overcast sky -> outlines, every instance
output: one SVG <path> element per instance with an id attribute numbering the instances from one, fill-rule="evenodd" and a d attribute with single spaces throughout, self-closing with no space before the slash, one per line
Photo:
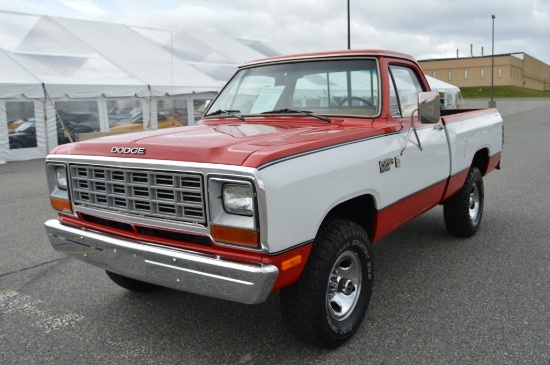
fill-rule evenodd
<path id="1" fill-rule="evenodd" d="M 351 49 L 369 48 L 394 50 L 410 54 L 419 59 L 455 57 L 458 49 L 460 57 L 470 56 L 472 43 L 474 56 L 485 55 L 491 55 L 492 13 L 495 17 L 495 54 L 524 52 L 550 65 L 550 0 L 459 0 L 453 1 L 431 0 L 388 0 L 382 1 L 350 0 L 351 8 Z M 0 10 L 94 20 L 157 28 L 222 34 L 246 39 L 281 41 L 313 49 L 333 50 L 347 48 L 347 0 L 0 0 Z"/>

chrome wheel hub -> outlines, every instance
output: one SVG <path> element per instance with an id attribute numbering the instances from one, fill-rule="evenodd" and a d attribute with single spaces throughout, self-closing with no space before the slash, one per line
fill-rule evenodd
<path id="1" fill-rule="evenodd" d="M 472 221 L 476 220 L 478 216 L 480 208 L 480 200 L 479 189 L 478 189 L 476 184 L 474 184 L 471 190 L 469 200 L 469 216 Z"/>
<path id="2" fill-rule="evenodd" d="M 326 296 L 328 313 L 336 320 L 344 320 L 352 313 L 358 301 L 361 288 L 362 269 L 360 260 L 357 254 L 352 251 L 346 251 L 339 256 L 331 271 Z"/>

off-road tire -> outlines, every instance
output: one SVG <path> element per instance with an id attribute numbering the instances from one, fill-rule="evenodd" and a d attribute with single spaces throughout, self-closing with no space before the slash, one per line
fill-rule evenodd
<path id="1" fill-rule="evenodd" d="M 121 287 L 128 290 L 135 292 L 148 292 L 156 290 L 161 288 L 160 286 L 153 284 L 134 279 L 123 276 L 106 270 L 107 274 L 112 281 Z"/>
<path id="2" fill-rule="evenodd" d="M 331 219 L 326 222 L 319 232 L 303 272 L 297 282 L 281 290 L 280 295 L 282 316 L 288 326 L 298 339 L 318 347 L 334 348 L 344 343 L 357 331 L 363 319 L 371 297 L 373 282 L 373 257 L 369 238 L 364 229 L 356 223 L 340 219 Z"/>
<path id="3" fill-rule="evenodd" d="M 484 207 L 484 188 L 482 175 L 480 171 L 477 167 L 472 167 L 469 172 L 465 182 L 461 190 L 456 194 L 447 200 L 444 204 L 444 218 L 446 229 L 452 234 L 461 237 L 469 237 L 474 235 L 480 226 Z"/>

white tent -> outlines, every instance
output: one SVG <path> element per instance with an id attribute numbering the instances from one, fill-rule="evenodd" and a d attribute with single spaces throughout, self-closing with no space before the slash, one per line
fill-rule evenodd
<path id="1" fill-rule="evenodd" d="M 88 132 L 110 133 L 145 128 L 153 129 L 175 125 L 193 124 L 203 111 L 206 104 L 244 61 L 281 54 L 277 50 L 290 49 L 302 52 L 307 51 L 291 45 L 276 45 L 260 41 L 244 41 L 224 36 L 211 36 L 204 34 L 194 34 L 179 30 L 163 30 L 84 20 L 0 11 L 0 162 L 30 159 L 43 157 L 57 145 L 77 138 Z"/>
<path id="2" fill-rule="evenodd" d="M 173 54 L 176 58 L 185 60 L 189 66 L 194 68 L 198 74 L 206 74 L 217 80 L 220 84 L 224 84 L 233 74 L 239 65 L 248 60 L 258 58 L 264 58 L 265 56 L 246 46 L 235 39 L 227 36 L 219 35 L 215 36 L 199 35 L 183 31 L 175 32 L 167 30 L 162 30 L 138 27 L 132 27 L 132 30 L 141 36 L 149 40 L 158 46 L 163 48 L 164 52 Z"/>
<path id="3" fill-rule="evenodd" d="M 172 53 L 177 57 L 182 59 L 195 68 L 224 83 L 231 77 L 239 65 L 252 60 L 291 53 L 304 53 L 309 50 L 289 44 L 282 44 L 270 42 L 241 40 L 222 35 L 212 35 L 178 31 L 178 32 L 140 27 L 130 27 L 135 31 L 151 41 L 156 43 Z"/>
<path id="4" fill-rule="evenodd" d="M 100 54 L 105 55 L 116 65 L 141 80 L 150 87 L 150 94 L 154 96 L 177 95 L 217 90 L 223 85 L 211 77 L 197 70 L 181 59 L 173 56 L 166 50 L 153 43 L 146 40 L 139 34 L 129 27 L 121 24 L 116 24 L 55 17 L 55 21 L 94 49 Z"/>
<path id="5" fill-rule="evenodd" d="M 428 82 L 432 91 L 436 91 L 442 94 L 443 108 L 454 108 L 458 107 L 458 101 L 460 93 L 460 88 L 448 83 L 427 75 L 425 75 Z"/>
<path id="6" fill-rule="evenodd" d="M 3 86 L 0 90 L 0 99 L 12 99 L 21 97 L 32 98 L 43 98 L 44 94 L 41 82 L 9 57 L 4 51 L 0 50 L 0 63 L 2 66 L 2 82 Z"/>
<path id="7" fill-rule="evenodd" d="M 440 80 L 430 76 L 426 75 L 425 76 L 429 84 L 432 91 L 435 91 L 443 93 L 448 92 L 455 92 L 457 93 L 461 91 L 458 87 Z"/>
<path id="8" fill-rule="evenodd" d="M 61 97 L 82 98 L 96 97 L 102 95 L 111 96 L 148 95 L 147 84 L 120 68 L 85 42 L 59 24 L 52 17 L 0 12 L 0 36 L 2 40 L 0 45 L 11 58 L 15 62 L 32 74 L 44 84 L 50 97 L 57 98 Z"/>

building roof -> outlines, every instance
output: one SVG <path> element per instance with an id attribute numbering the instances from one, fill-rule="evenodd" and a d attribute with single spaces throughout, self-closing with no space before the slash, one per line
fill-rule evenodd
<path id="1" fill-rule="evenodd" d="M 448 61 L 450 62 L 458 60 L 465 60 L 485 58 L 491 59 L 490 58 L 494 56 L 490 55 L 477 56 L 457 57 L 440 58 L 428 59 L 418 60 L 419 64 L 421 62 L 435 62 Z M 523 52 L 511 52 L 513 53 L 495 54 L 494 57 L 504 57 L 513 56 L 521 60 L 523 60 L 525 53 Z"/>

